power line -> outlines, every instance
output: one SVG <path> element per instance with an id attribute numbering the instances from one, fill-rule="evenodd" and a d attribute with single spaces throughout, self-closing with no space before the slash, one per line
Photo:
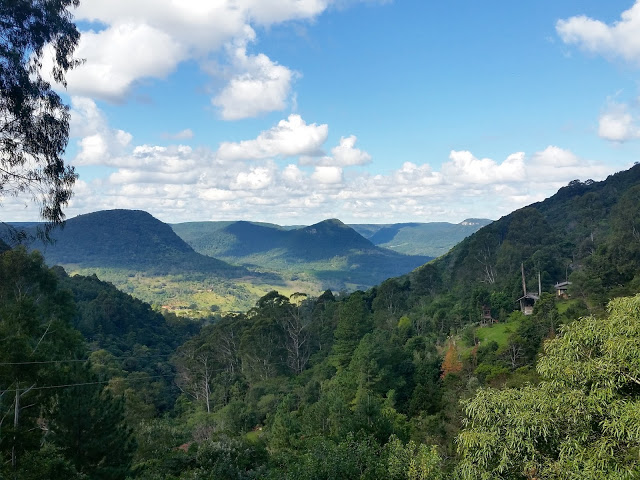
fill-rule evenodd
<path id="1" fill-rule="evenodd" d="M 32 361 L 10 362 L 0 362 L 0 366 L 17 366 L 21 365 L 44 364 L 69 363 L 80 362 L 86 362 L 92 360 L 90 357 L 85 359 L 70 359 L 52 360 Z M 159 358 L 170 357 L 175 354 L 158 354 L 160 355 L 136 356 L 114 356 L 112 355 L 107 358 L 110 359 L 118 359 L 122 360 L 129 359 L 141 359 Z"/>
<path id="2" fill-rule="evenodd" d="M 68 388 L 72 387 L 85 386 L 107 384 L 111 381 L 109 379 L 104 381 L 88 382 L 69 384 L 54 385 L 42 386 L 34 386 L 28 390 L 44 390 L 62 388 Z M 150 376 L 143 378 L 136 378 L 114 377 L 126 381 L 145 381 L 150 379 L 171 377 L 175 376 L 172 374 L 165 375 L 158 375 Z M 4 393 L 9 392 L 13 392 L 15 393 L 18 389 L 9 389 L 1 391 Z"/>

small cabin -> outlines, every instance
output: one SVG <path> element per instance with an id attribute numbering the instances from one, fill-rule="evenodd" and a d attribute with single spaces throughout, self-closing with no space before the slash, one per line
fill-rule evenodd
<path id="1" fill-rule="evenodd" d="M 482 310 L 482 323 L 485 324 L 491 324 L 495 322 L 495 321 L 497 321 L 492 318 L 491 307 L 486 305 L 483 305 Z"/>
<path id="2" fill-rule="evenodd" d="M 529 315 L 533 314 L 533 310 L 535 302 L 539 300 L 539 295 L 532 293 L 528 293 L 517 300 L 520 304 L 520 309 L 524 315 Z"/>
<path id="3" fill-rule="evenodd" d="M 563 298 L 568 298 L 568 286 L 572 283 L 568 281 L 566 281 L 562 282 L 556 283 L 554 287 L 556 291 L 557 296 Z"/>

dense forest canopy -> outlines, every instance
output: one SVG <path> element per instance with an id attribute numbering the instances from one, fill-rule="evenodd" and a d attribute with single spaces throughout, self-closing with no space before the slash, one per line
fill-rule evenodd
<path id="1" fill-rule="evenodd" d="M 640 166 L 598 182 L 572 182 L 555 196 L 499 219 L 457 245 L 450 253 L 402 277 L 388 279 L 370 290 L 338 294 L 328 290 L 321 295 L 267 293 L 249 311 L 195 320 L 159 312 L 93 276 L 69 276 L 61 267 L 47 268 L 38 252 L 5 248 L 1 256 L 1 336 L 12 348 L 2 350 L 0 389 L 4 419 L 18 417 L 17 423 L 4 420 L 0 436 L 4 474 L 30 478 L 34 464 L 51 478 L 178 479 L 207 478 L 390 478 L 405 479 L 478 478 L 576 478 L 635 478 L 637 474 L 637 349 L 640 314 L 638 252 Z M 524 282 L 538 297 L 531 316 L 518 311 Z M 555 284 L 568 279 L 568 295 L 557 295 Z"/>

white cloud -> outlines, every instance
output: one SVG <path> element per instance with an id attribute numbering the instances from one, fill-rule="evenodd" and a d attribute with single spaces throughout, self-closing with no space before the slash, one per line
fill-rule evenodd
<path id="1" fill-rule="evenodd" d="M 328 0 L 220 0 L 215 2 L 199 0 L 137 0 L 133 2 L 128 0 L 84 0 L 74 13 L 77 20 L 97 23 L 101 29 L 83 31 L 76 53 L 76 57 L 85 59 L 87 63 L 67 73 L 69 93 L 120 102 L 128 96 L 139 81 L 150 78 L 164 78 L 176 69 L 181 62 L 195 60 L 203 64 L 222 54 L 230 54 L 228 72 L 230 76 L 228 83 L 214 98 L 213 103 L 221 108 L 222 117 L 226 119 L 239 119 L 286 108 L 291 95 L 291 84 L 297 74 L 263 54 L 249 55 L 246 49 L 247 43 L 255 39 L 251 24 L 269 26 L 293 20 L 312 20 L 327 9 L 332 2 Z M 50 59 L 44 66 L 48 73 L 52 64 Z"/>
<path id="2" fill-rule="evenodd" d="M 223 142 L 220 146 L 217 153 L 218 157 L 225 160 L 262 159 L 280 156 L 285 157 L 304 155 L 314 155 L 321 151 L 322 146 L 328 137 L 328 128 L 326 124 L 318 125 L 314 123 L 307 125 L 303 119 L 297 114 L 292 114 L 285 120 L 281 120 L 278 125 L 268 130 L 261 132 L 256 139 L 237 142 Z"/>
<path id="3" fill-rule="evenodd" d="M 116 170 L 108 177 L 78 183 L 75 196 L 67 212 L 68 216 L 109 208 L 136 208 L 146 210 L 164 221 L 215 220 L 245 219 L 300 224 L 335 217 L 347 222 L 458 221 L 470 217 L 498 217 L 555 193 L 558 188 L 577 178 L 599 180 L 614 172 L 614 167 L 580 157 L 571 151 L 552 145 L 528 155 L 519 151 L 501 160 L 478 157 L 467 151 L 452 151 L 442 164 L 406 162 L 396 169 L 373 175 L 362 169 L 352 169 L 346 174 L 343 166 L 314 163 L 304 165 L 293 160 L 282 163 L 271 158 L 280 154 L 305 151 L 307 145 L 323 146 L 319 140 L 296 143 L 289 136 L 300 130 L 302 138 L 314 138 L 301 118 L 290 117 L 259 136 L 262 141 L 243 146 L 250 154 L 224 156 L 207 148 L 193 148 L 182 145 L 132 145 L 133 141 L 123 148 L 108 144 L 102 149 L 98 140 L 92 150 L 88 146 L 96 132 L 116 139 L 118 130 L 109 127 L 99 109 L 90 100 L 74 98 L 72 119 L 74 132 L 87 144 L 84 151 L 102 151 L 91 165 L 108 166 Z M 25 218 L 24 202 L 11 198 L 3 206 L 5 217 L 15 221 Z M 355 139 L 346 136 L 341 144 L 355 150 Z M 85 166 L 78 165 L 82 180 Z M 32 212 L 31 219 L 37 218 L 37 211 Z M 264 160 L 256 165 L 255 158 Z M 318 125 L 311 130 L 318 133 Z"/>
<path id="4" fill-rule="evenodd" d="M 342 168 L 335 166 L 317 166 L 314 171 L 311 177 L 311 180 L 320 184 L 338 184 L 342 182 Z"/>
<path id="5" fill-rule="evenodd" d="M 260 115 L 266 113 L 285 109 L 291 92 L 291 83 L 295 76 L 294 72 L 285 67 L 274 62 L 264 54 L 252 55 L 247 55 L 247 43 L 255 40 L 255 32 L 247 26 L 245 32 L 245 37 L 232 42 L 228 47 L 231 60 L 231 69 L 233 73 L 228 83 L 212 101 L 213 105 L 220 108 L 222 118 L 226 120 L 236 120 Z"/>
<path id="6" fill-rule="evenodd" d="M 536 168 L 552 168 L 556 167 L 560 168 L 565 167 L 580 167 L 581 165 L 580 159 L 571 151 L 554 146 L 549 146 L 542 151 L 534 153 L 531 160 L 531 164 Z"/>
<path id="7" fill-rule="evenodd" d="M 364 165 L 371 162 L 371 156 L 366 152 L 355 148 L 356 136 L 352 135 L 348 137 L 341 137 L 339 145 L 333 148 L 331 151 L 333 158 L 327 158 L 323 159 L 322 164 L 345 166 Z"/>
<path id="8" fill-rule="evenodd" d="M 241 190 L 245 189 L 250 190 L 257 190 L 266 188 L 273 180 L 273 175 L 269 168 L 261 167 L 253 167 L 248 172 L 244 171 L 238 173 L 235 180 L 230 186 L 231 189 L 236 190 Z"/>
<path id="9" fill-rule="evenodd" d="M 143 23 L 119 23 L 99 32 L 91 31 L 83 32 L 77 49 L 75 53 L 76 57 L 86 59 L 85 63 L 67 73 L 68 88 L 72 94 L 99 98 L 116 101 L 126 96 L 137 81 L 144 78 L 164 78 L 175 69 L 178 63 L 186 58 L 186 51 L 181 44 L 165 32 Z M 45 73 L 51 70 L 51 55 L 43 65 Z"/>
<path id="10" fill-rule="evenodd" d="M 640 65 L 640 0 L 638 0 L 631 8 L 623 12 L 620 20 L 610 25 L 583 15 L 572 17 L 566 20 L 559 20 L 556 24 L 556 30 L 565 43 L 575 44 L 587 51 L 609 57 L 620 57 L 629 62 Z"/>
<path id="11" fill-rule="evenodd" d="M 615 142 L 623 142 L 634 139 L 640 138 L 640 128 L 636 123 L 634 118 L 630 112 L 628 106 L 624 104 L 614 103 L 610 103 L 606 111 L 600 116 L 599 121 L 598 134 L 601 138 Z"/>
<path id="12" fill-rule="evenodd" d="M 293 164 L 289 164 L 283 170 L 281 174 L 282 179 L 289 185 L 297 185 L 301 184 L 304 180 L 304 174 L 297 166 Z"/>
<path id="13" fill-rule="evenodd" d="M 476 158 L 468 151 L 451 151 L 449 158 L 450 162 L 443 164 L 442 171 L 450 180 L 457 183 L 478 184 L 486 184 L 504 182 L 523 181 L 525 174 L 524 153 L 520 152 L 510 155 L 503 163 L 499 164 L 492 160 L 487 158 L 481 159 Z"/>
<path id="14" fill-rule="evenodd" d="M 122 130 L 110 128 L 106 119 L 93 100 L 82 97 L 72 97 L 71 107 L 70 137 L 81 137 L 77 143 L 79 151 L 73 161 L 74 165 L 95 165 L 108 163 L 114 157 L 125 151 L 132 141 L 132 135 Z"/>

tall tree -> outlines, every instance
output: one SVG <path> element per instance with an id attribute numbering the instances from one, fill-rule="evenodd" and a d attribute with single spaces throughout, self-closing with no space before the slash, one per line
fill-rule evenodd
<path id="1" fill-rule="evenodd" d="M 344 368 L 349 364 L 352 355 L 360 340 L 372 327 L 367 307 L 365 303 L 363 292 L 357 291 L 350 295 L 348 299 L 340 306 L 338 322 L 335 332 L 334 331 L 335 340 L 332 353 L 332 364 L 338 368 Z"/>
<path id="2" fill-rule="evenodd" d="M 72 57 L 80 35 L 73 22 L 69 8 L 79 6 L 79 0 L 13 0 L 0 2 L 0 199 L 6 195 L 29 194 L 40 206 L 40 215 L 48 222 L 45 233 L 64 220 L 63 207 L 69 202 L 76 177 L 73 167 L 66 166 L 62 158 L 68 140 L 70 115 L 68 109 L 43 75 L 50 73 L 54 80 L 66 86 L 65 77 L 66 72 L 80 63 Z M 50 54 L 53 58 L 52 72 L 42 72 L 43 59 Z"/>

